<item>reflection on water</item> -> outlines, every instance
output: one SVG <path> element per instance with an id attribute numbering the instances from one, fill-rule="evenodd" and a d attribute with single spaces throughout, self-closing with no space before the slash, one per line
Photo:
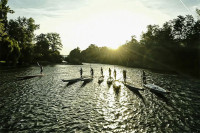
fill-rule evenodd
<path id="1" fill-rule="evenodd" d="M 103 65 L 105 77 L 103 82 L 99 84 L 98 79 L 100 76 L 100 68 L 103 66 L 99 64 L 91 64 L 94 70 L 95 76 L 92 81 L 87 83 L 82 81 L 71 83 L 62 82 L 62 79 L 71 79 L 80 77 L 79 73 L 80 67 L 82 67 L 84 76 L 90 76 L 90 65 L 85 65 L 81 66 L 65 65 L 46 66 L 44 69 L 45 76 L 41 77 L 35 77 L 30 79 L 17 81 L 15 77 L 19 76 L 39 74 L 39 67 L 20 68 L 5 70 L 0 69 L 0 132 L 6 132 L 11 131 L 16 132 L 20 131 L 25 132 L 200 132 L 199 124 L 200 90 L 199 91 L 200 81 L 189 79 L 185 79 L 175 75 L 169 75 L 153 73 L 148 71 L 146 73 L 148 77 L 147 82 L 156 84 L 171 91 L 171 94 L 167 95 L 156 94 L 146 89 L 143 91 L 139 91 L 125 87 L 122 83 L 120 89 L 116 90 L 113 86 L 109 86 L 106 81 L 108 77 L 108 68 L 114 69 L 114 66 L 109 65 Z M 141 88 L 141 73 L 140 69 L 127 68 L 118 66 L 115 66 L 117 73 L 116 80 L 122 80 L 122 70 L 127 69 L 128 82 L 132 83 L 136 87 Z"/>

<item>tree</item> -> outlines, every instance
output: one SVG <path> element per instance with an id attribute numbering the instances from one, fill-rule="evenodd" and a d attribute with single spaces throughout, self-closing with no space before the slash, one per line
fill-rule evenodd
<path id="1" fill-rule="evenodd" d="M 67 62 L 75 64 L 82 64 L 81 55 L 81 51 L 79 47 L 78 47 L 74 49 L 70 52 L 70 53 L 66 59 Z"/>
<path id="2" fill-rule="evenodd" d="M 33 58 L 33 41 L 35 34 L 34 36 L 34 31 L 39 28 L 39 25 L 35 24 L 35 23 L 34 19 L 30 18 L 28 19 L 24 17 L 19 17 L 15 20 L 10 20 L 9 23 L 9 27 L 8 32 L 9 36 L 17 41 L 21 50 L 20 59 L 19 57 L 19 62 L 20 64 L 27 63 L 31 63 Z"/>
<path id="3" fill-rule="evenodd" d="M 50 45 L 51 50 L 53 51 L 57 51 L 61 50 L 62 46 L 61 40 L 59 34 L 57 33 L 48 33 L 47 36 L 48 41 Z"/>
<path id="4" fill-rule="evenodd" d="M 38 60 L 48 61 L 58 63 L 56 62 L 61 62 L 62 60 L 62 56 L 61 56 L 59 51 L 57 50 L 60 50 L 62 45 L 60 41 L 60 39 L 59 34 L 55 33 L 49 33 L 45 34 L 41 34 L 37 36 L 36 37 L 36 43 L 34 48 L 35 54 L 35 59 Z"/>
<path id="5" fill-rule="evenodd" d="M 5 60 L 7 64 L 11 64 L 15 65 L 17 62 L 20 55 L 20 49 L 16 41 L 14 40 L 12 40 L 8 37 L 4 37 L 1 42 L 0 47 L 0 60 Z"/>
<path id="6" fill-rule="evenodd" d="M 196 12 L 199 17 L 200 17 L 200 9 L 196 9 Z"/>
<path id="7" fill-rule="evenodd" d="M 2 24 L 0 20 L 0 43 L 1 41 L 3 36 L 6 35 L 4 31 L 4 25 L 3 22 Z"/>
<path id="8" fill-rule="evenodd" d="M 11 7 L 7 6 L 8 0 L 1 0 L 0 3 L 0 19 L 4 25 L 5 26 L 4 30 L 8 29 L 7 28 L 8 23 L 7 16 L 8 13 L 14 13 L 14 11 L 9 8 Z"/>
<path id="9" fill-rule="evenodd" d="M 43 57 L 46 53 L 47 55 L 50 47 L 50 46 L 49 42 L 47 38 L 47 35 L 42 33 L 43 34 L 41 34 L 37 36 L 36 37 L 35 41 L 36 40 L 35 48 L 34 46 L 35 52 L 35 53 L 39 53 L 43 55 Z"/>

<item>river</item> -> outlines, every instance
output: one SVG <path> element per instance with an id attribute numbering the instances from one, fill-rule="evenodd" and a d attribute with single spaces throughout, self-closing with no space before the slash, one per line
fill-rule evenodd
<path id="1" fill-rule="evenodd" d="M 133 91 L 123 86 L 123 83 L 118 92 L 111 86 L 107 86 L 106 79 L 100 84 L 98 84 L 98 78 L 100 75 L 100 68 L 103 67 L 105 76 L 108 77 L 108 70 L 109 66 L 113 70 L 115 66 L 117 73 L 117 79 L 122 80 L 122 71 L 123 69 L 127 70 L 127 80 L 135 85 L 135 87 L 141 88 L 141 69 L 131 68 L 119 66 L 95 64 L 91 65 L 94 70 L 94 80 L 84 85 L 82 81 L 72 84 L 67 84 L 66 82 L 62 82 L 62 79 L 68 79 L 80 77 L 79 71 L 82 66 L 84 76 L 89 76 L 90 73 L 90 64 L 85 64 L 81 66 L 75 65 L 54 65 L 44 66 L 44 77 L 37 77 L 25 80 L 17 80 L 16 76 L 34 75 L 40 72 L 39 67 L 35 66 L 24 68 L 20 68 L 0 69 L 0 132 L 70 132 L 111 132 L 125 132 L 129 133 L 136 132 L 200 132 L 200 81 L 198 80 L 186 78 L 176 75 L 170 74 L 161 74 L 145 70 L 147 77 L 147 82 L 156 84 L 171 92 L 170 94 L 164 95 L 160 95 L 152 92 L 147 89 L 143 91 Z"/>

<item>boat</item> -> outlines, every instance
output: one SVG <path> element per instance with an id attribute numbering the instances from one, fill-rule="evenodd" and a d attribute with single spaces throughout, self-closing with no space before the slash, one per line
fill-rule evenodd
<path id="1" fill-rule="evenodd" d="M 121 85 L 119 81 L 115 80 L 113 83 L 113 88 L 118 89 L 122 88 L 121 87 Z"/>
<path id="2" fill-rule="evenodd" d="M 45 75 L 43 74 L 37 74 L 39 75 L 34 75 L 22 76 L 18 76 L 15 78 L 22 79 L 27 79 L 37 77 L 41 77 Z"/>
<path id="3" fill-rule="evenodd" d="M 77 78 L 73 79 L 65 80 L 64 79 L 61 81 L 66 82 L 77 82 L 81 80 L 81 78 Z"/>
<path id="4" fill-rule="evenodd" d="M 125 84 L 123 85 L 130 89 L 135 90 L 143 91 L 144 89 L 143 88 L 139 88 L 135 87 L 134 86 L 132 83 L 126 82 L 122 82 Z"/>
<path id="5" fill-rule="evenodd" d="M 104 76 L 100 76 L 98 80 L 98 83 L 102 83 L 104 80 Z"/>
<path id="6" fill-rule="evenodd" d="M 107 84 L 112 84 L 112 83 L 114 79 L 111 77 L 110 76 L 107 80 Z"/>
<path id="7" fill-rule="evenodd" d="M 154 84 L 145 84 L 143 85 L 146 89 L 147 88 L 154 92 L 162 94 L 167 94 L 171 92 L 167 90 L 166 90 L 161 87 Z"/>
<path id="8" fill-rule="evenodd" d="M 82 78 L 81 81 L 88 82 L 92 81 L 94 79 L 92 78 L 88 77 L 90 78 Z"/>

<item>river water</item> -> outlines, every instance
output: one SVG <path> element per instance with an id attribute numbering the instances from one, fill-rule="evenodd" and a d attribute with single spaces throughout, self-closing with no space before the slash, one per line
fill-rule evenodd
<path id="1" fill-rule="evenodd" d="M 101 84 L 98 84 L 98 78 L 100 75 L 100 68 L 103 67 L 105 76 L 108 76 L 108 68 L 114 69 L 114 66 L 111 65 L 92 64 L 95 76 L 92 82 L 85 84 L 81 81 L 73 84 L 67 84 L 66 82 L 62 82 L 62 79 L 69 79 L 79 77 L 79 73 L 80 67 L 83 67 L 83 76 L 89 76 L 90 72 L 90 64 L 85 64 L 81 66 L 69 65 L 62 65 L 44 66 L 44 77 L 37 77 L 25 80 L 16 80 L 16 76 L 34 75 L 39 73 L 40 69 L 36 66 L 25 68 L 0 69 L 0 132 L 6 132 L 10 131 L 17 132 L 98 132 L 125 132 L 129 133 L 136 132 L 200 132 L 200 81 L 175 75 L 156 73 L 146 70 L 147 80 L 148 83 L 154 83 L 172 92 L 167 95 L 160 95 L 152 92 L 147 89 L 143 91 L 138 91 L 130 90 L 122 85 L 118 92 L 112 86 L 108 86 L 105 79 Z M 135 87 L 141 88 L 141 69 L 130 68 L 118 66 L 115 66 L 117 73 L 117 79 L 122 80 L 122 71 L 123 69 L 127 70 L 127 80 L 135 85 Z"/>

